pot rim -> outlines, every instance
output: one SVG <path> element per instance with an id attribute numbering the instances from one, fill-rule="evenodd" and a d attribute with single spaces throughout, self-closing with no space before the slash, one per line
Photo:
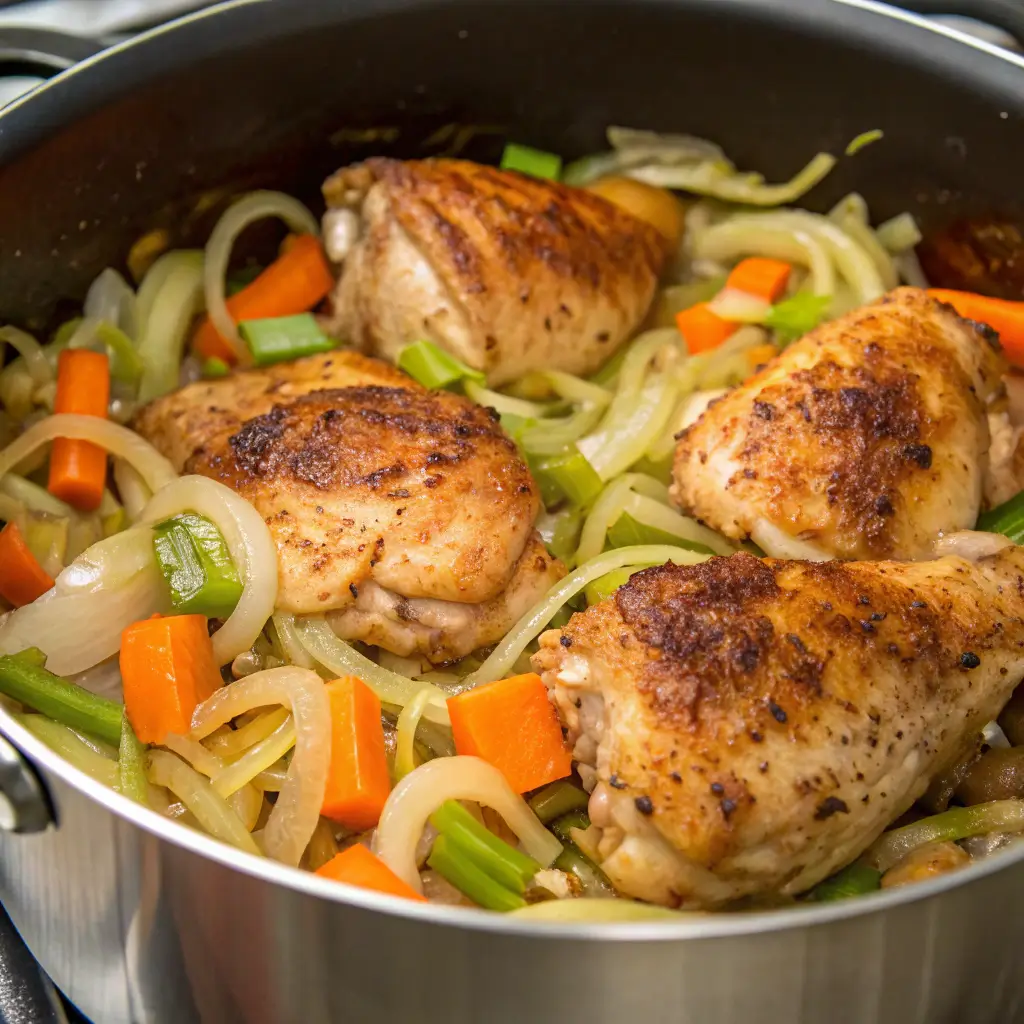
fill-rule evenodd
<path id="1" fill-rule="evenodd" d="M 618 922 L 556 922 L 521 919 L 466 908 L 425 905 L 339 883 L 241 851 L 144 808 L 73 767 L 20 724 L 6 709 L 0 706 L 0 735 L 9 739 L 26 756 L 84 796 L 156 838 L 264 882 L 280 885 L 313 898 L 433 924 L 499 934 L 559 940 L 668 942 L 746 936 L 821 925 L 884 911 L 929 899 L 1024 862 L 1024 842 L 962 869 L 927 881 L 833 903 L 738 913 L 681 914 L 679 921 Z M 258 8 L 270 0 L 229 0 L 214 7 L 195 11 L 113 46 L 50 79 L 2 109 L 0 120 L 27 123 L 25 108 L 62 97 L 76 77 L 122 55 L 211 18 L 221 18 L 241 9 Z M 789 5 L 811 25 L 819 15 L 824 25 L 830 3 L 906 24 L 913 32 L 927 32 L 1024 71 L 1024 56 L 876 0 L 756 0 L 727 0 L 738 7 L 780 8 Z M 40 138 L 49 135 L 80 112 L 50 120 Z M 419 6 L 421 0 L 382 0 L 381 8 Z M 673 4 L 679 0 L 648 0 L 652 4 Z M 1020 98 L 1024 104 L 1024 78 Z"/>

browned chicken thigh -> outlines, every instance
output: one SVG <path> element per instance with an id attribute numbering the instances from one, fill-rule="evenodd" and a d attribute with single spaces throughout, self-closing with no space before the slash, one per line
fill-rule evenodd
<path id="1" fill-rule="evenodd" d="M 710 906 L 748 895 L 799 894 L 856 857 L 922 793 L 932 776 L 959 753 L 961 744 L 996 716 L 1024 674 L 1024 550 L 1011 545 L 974 563 L 958 557 L 913 563 L 762 561 L 744 553 L 683 567 L 670 564 L 640 571 L 612 597 L 543 635 L 534 663 L 550 689 L 591 792 L 590 810 L 598 856 L 611 881 L 625 894 L 667 905 Z"/>
<path id="2" fill-rule="evenodd" d="M 135 428 L 168 456 L 179 470 L 216 478 L 250 500 L 267 522 L 278 549 L 280 610 L 300 614 L 328 612 L 339 635 L 379 644 L 401 654 L 420 653 L 442 662 L 494 641 L 562 574 L 562 565 L 547 555 L 533 531 L 540 504 L 535 484 L 514 446 L 488 411 L 453 393 L 429 391 L 387 365 L 354 353 L 335 352 L 193 385 L 151 403 L 136 416 Z"/>
<path id="3" fill-rule="evenodd" d="M 765 552 L 778 557 L 915 558 L 927 556 L 939 534 L 973 527 L 980 509 L 990 444 L 988 404 L 1000 389 L 1005 363 L 991 335 L 917 289 L 901 288 L 881 300 L 816 329 L 792 345 L 753 378 L 716 402 L 680 436 L 675 459 L 673 497 L 679 506 L 731 538 L 752 538 Z"/>
<path id="4" fill-rule="evenodd" d="M 532 370 L 557 369 L 584 375 L 597 369 L 640 325 L 652 300 L 667 253 L 658 231 L 601 197 L 584 190 L 460 160 L 401 161 L 374 159 L 336 172 L 323 186 L 329 209 L 325 222 L 325 237 L 332 256 L 344 258 L 330 330 L 344 340 L 393 360 L 405 344 L 427 338 L 486 375 L 491 385 L 509 382 Z M 330 219 L 340 214 L 343 240 L 339 245 Z"/>

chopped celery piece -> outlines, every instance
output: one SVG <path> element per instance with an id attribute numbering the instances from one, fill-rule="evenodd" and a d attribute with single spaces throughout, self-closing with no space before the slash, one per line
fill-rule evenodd
<path id="1" fill-rule="evenodd" d="M 486 378 L 482 372 L 471 368 L 432 342 L 424 339 L 406 346 L 400 350 L 396 362 L 398 367 L 422 385 L 432 389 L 445 388 L 464 379 L 471 379 L 483 384 Z"/>
<path id="2" fill-rule="evenodd" d="M 866 865 L 854 863 L 821 882 L 810 891 L 808 898 L 820 902 L 837 900 L 859 895 L 880 889 L 881 873 Z"/>
<path id="3" fill-rule="evenodd" d="M 977 521 L 976 529 L 980 531 L 998 533 L 1005 535 L 1017 545 L 1024 543 L 1024 490 L 1004 503 L 981 514 Z"/>
<path id="4" fill-rule="evenodd" d="M 588 505 L 595 500 L 603 488 L 603 482 L 586 457 L 574 445 L 563 454 L 531 462 L 531 468 L 540 487 L 546 507 L 555 504 L 564 496 L 576 507 Z"/>
<path id="5" fill-rule="evenodd" d="M 549 829 L 565 843 L 573 843 L 571 830 L 577 828 L 585 831 L 591 824 L 588 814 L 583 809 L 578 809 L 560 816 L 549 824 Z"/>
<path id="6" fill-rule="evenodd" d="M 118 789 L 124 795 L 145 807 L 148 803 L 148 786 L 146 776 L 147 747 L 139 741 L 125 711 L 123 714 L 118 763 L 119 778 Z"/>
<path id="7" fill-rule="evenodd" d="M 554 867 L 575 877 L 581 885 L 585 897 L 615 896 L 615 890 L 599 867 L 573 843 L 569 842 L 554 863 Z"/>
<path id="8" fill-rule="evenodd" d="M 507 889 L 520 893 L 524 892 L 528 882 L 540 869 L 540 865 L 499 838 L 479 822 L 458 801 L 450 800 L 444 803 L 431 815 L 430 820 L 439 833 L 449 841 L 454 852 L 467 858 L 490 877 Z"/>
<path id="9" fill-rule="evenodd" d="M 445 835 L 441 833 L 435 840 L 426 864 L 481 907 L 494 911 L 505 912 L 524 907 L 526 903 L 522 896 L 505 887 L 485 872 Z"/>
<path id="10" fill-rule="evenodd" d="M 673 533 L 641 523 L 628 513 L 624 511 L 608 531 L 606 546 L 609 550 L 636 545 L 669 544 L 701 553 L 714 554 L 711 548 L 699 542 L 686 540 Z"/>
<path id="11" fill-rule="evenodd" d="M 203 614 L 212 618 L 228 618 L 241 596 L 242 584 L 225 542 L 217 527 L 209 520 L 193 513 L 184 513 L 158 524 L 154 529 L 154 548 L 158 563 L 171 592 L 172 603 L 177 612 Z"/>
<path id="12" fill-rule="evenodd" d="M 516 143 L 509 143 L 505 146 L 500 165 L 502 169 L 517 171 L 535 177 L 557 181 L 561 174 L 562 160 L 560 156 Z"/>
<path id="13" fill-rule="evenodd" d="M 329 351 L 336 347 L 335 341 L 323 333 L 314 317 L 309 312 L 291 316 L 244 321 L 238 324 L 239 331 L 249 348 L 256 366 L 262 367 L 318 353 Z"/>
<path id="14" fill-rule="evenodd" d="M 621 586 L 625 585 L 633 574 L 641 568 L 631 566 L 615 570 L 593 581 L 584 588 L 584 593 L 588 606 L 592 606 L 612 596 Z"/>
<path id="15" fill-rule="evenodd" d="M 228 363 L 217 357 L 211 357 L 206 359 L 202 366 L 202 377 L 209 379 L 215 379 L 227 376 L 230 372 L 230 367 Z"/>
<path id="16" fill-rule="evenodd" d="M 589 801 L 588 794 L 573 783 L 563 779 L 546 786 L 531 796 L 528 802 L 530 807 L 539 819 L 546 824 L 572 811 L 586 808 Z"/>
<path id="17" fill-rule="evenodd" d="M 70 728 L 90 734 L 113 745 L 120 744 L 122 725 L 122 705 L 98 696 L 53 674 L 38 664 L 38 652 L 32 649 L 22 654 L 0 657 L 0 692 Z"/>
<path id="18" fill-rule="evenodd" d="M 552 555 L 566 562 L 571 558 L 577 547 L 582 526 L 582 516 L 578 508 L 567 508 L 554 513 L 547 513 L 541 516 L 537 523 L 537 529 L 544 543 Z"/>
<path id="19" fill-rule="evenodd" d="M 801 337 L 819 325 L 824 318 L 832 302 L 832 297 L 802 292 L 772 306 L 765 318 L 763 325 L 774 330 L 778 341 L 784 346 Z"/>
<path id="20" fill-rule="evenodd" d="M 36 647 L 30 647 L 19 652 L 16 656 L 19 661 L 26 664 L 41 668 L 45 667 L 47 656 L 42 650 Z"/>
<path id="21" fill-rule="evenodd" d="M 501 413 L 500 420 L 502 427 L 508 436 L 520 446 L 523 432 L 537 425 L 538 420 L 513 413 Z"/>

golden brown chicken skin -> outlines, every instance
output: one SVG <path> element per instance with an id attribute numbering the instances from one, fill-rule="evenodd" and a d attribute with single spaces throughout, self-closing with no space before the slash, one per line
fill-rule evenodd
<path id="1" fill-rule="evenodd" d="M 469 653 L 468 644 L 492 644 L 564 571 L 534 540 L 534 522 L 541 504 L 530 472 L 490 411 L 451 393 L 427 390 L 383 363 L 350 353 L 338 352 L 190 386 L 153 403 L 139 414 L 134 425 L 182 470 L 215 478 L 251 501 L 268 524 L 278 550 L 280 610 L 298 614 L 329 612 L 342 636 L 380 642 L 401 654 L 420 653 L 439 661 Z"/>
<path id="2" fill-rule="evenodd" d="M 344 259 L 330 328 L 338 337 L 393 360 L 405 344 L 427 337 L 473 367 L 485 372 L 491 384 L 504 384 L 532 370 L 557 369 L 584 375 L 597 369 L 638 328 L 651 303 L 666 256 L 664 241 L 654 228 L 597 195 L 571 187 L 465 161 L 446 159 L 414 161 L 375 159 L 339 171 L 323 185 L 329 208 L 359 211 L 359 237 Z"/>
<path id="3" fill-rule="evenodd" d="M 670 564 L 638 572 L 611 598 L 573 617 L 565 628 L 544 633 L 534 663 L 549 687 L 592 792 L 590 810 L 602 867 L 621 892 L 667 905 L 709 906 L 752 895 L 799 894 L 856 857 L 924 791 L 931 776 L 956 756 L 962 743 L 995 717 L 1024 674 L 1024 550 L 1013 545 L 973 562 L 956 557 L 918 563 L 783 562 L 739 554 L 684 568 Z"/>
<path id="4" fill-rule="evenodd" d="M 990 440 L 986 408 L 1000 387 L 1005 364 L 992 335 L 917 289 L 901 288 L 879 301 L 820 327 L 792 345 L 753 378 L 718 401 L 680 435 L 675 459 L 673 497 L 679 506 L 731 538 L 750 537 L 769 554 L 781 557 L 924 558 L 939 534 L 973 527 L 979 512 Z"/>

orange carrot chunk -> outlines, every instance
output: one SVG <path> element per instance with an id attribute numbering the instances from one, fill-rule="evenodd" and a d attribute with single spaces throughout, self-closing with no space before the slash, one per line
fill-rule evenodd
<path id="1" fill-rule="evenodd" d="M 21 532 L 16 523 L 8 522 L 0 532 L 0 596 L 17 608 L 30 603 L 54 586 L 54 580 L 47 574 L 26 544 Z"/>
<path id="2" fill-rule="evenodd" d="M 376 826 L 390 791 L 390 781 L 381 716 L 381 702 L 367 685 L 356 677 L 347 676 L 327 684 L 325 688 L 329 699 L 331 716 L 331 752 L 327 782 L 321 814 L 353 831 L 364 831 Z"/>
<path id="3" fill-rule="evenodd" d="M 998 332 L 1001 346 L 1009 362 L 1019 368 L 1024 368 L 1024 302 L 998 299 L 967 292 L 942 289 L 928 289 L 929 295 L 954 307 L 961 316 L 990 326 Z"/>
<path id="4" fill-rule="evenodd" d="M 339 853 L 315 871 L 316 875 L 351 885 L 426 903 L 425 898 L 396 875 L 377 857 L 360 842 Z"/>
<path id="5" fill-rule="evenodd" d="M 311 235 L 299 235 L 289 241 L 278 258 L 248 285 L 227 300 L 227 308 L 235 322 L 281 317 L 307 312 L 316 306 L 333 288 L 335 281 L 319 240 Z M 202 321 L 193 338 L 193 349 L 204 359 L 218 358 L 230 364 L 237 362 L 235 351 L 207 317 Z"/>
<path id="6" fill-rule="evenodd" d="M 774 259 L 758 257 L 751 257 L 743 260 L 734 267 L 728 276 L 725 287 L 738 290 L 769 303 L 774 303 L 782 296 L 788 283 L 792 268 L 790 264 Z"/>
<path id="7" fill-rule="evenodd" d="M 128 718 L 139 740 L 148 744 L 162 744 L 169 733 L 186 734 L 190 730 L 192 714 L 197 705 L 212 695 L 222 682 L 214 657 L 205 615 L 192 614 L 165 617 L 157 616 L 132 624 L 122 632 L 120 660 L 125 706 Z"/>
<path id="8" fill-rule="evenodd" d="M 709 304 L 705 302 L 693 306 L 679 312 L 676 316 L 677 327 L 691 355 L 695 355 L 715 349 L 731 336 L 741 325 L 723 319 L 709 308 Z"/>
<path id="9" fill-rule="evenodd" d="M 477 756 L 499 768 L 516 792 L 523 793 L 569 775 L 571 770 L 571 755 L 565 744 L 555 709 L 549 700 L 546 687 L 537 673 L 528 673 L 467 690 L 447 700 L 454 741 L 457 753 Z"/>
<path id="10" fill-rule="evenodd" d="M 107 455 L 105 450 L 91 442 L 67 438 L 58 438 L 53 443 L 50 458 L 48 490 L 56 497 L 83 511 L 93 511 L 99 506 L 106 481 Z M 62 351 L 59 356 L 54 412 L 107 417 L 110 389 L 109 365 L 106 354 L 80 349 Z"/>

